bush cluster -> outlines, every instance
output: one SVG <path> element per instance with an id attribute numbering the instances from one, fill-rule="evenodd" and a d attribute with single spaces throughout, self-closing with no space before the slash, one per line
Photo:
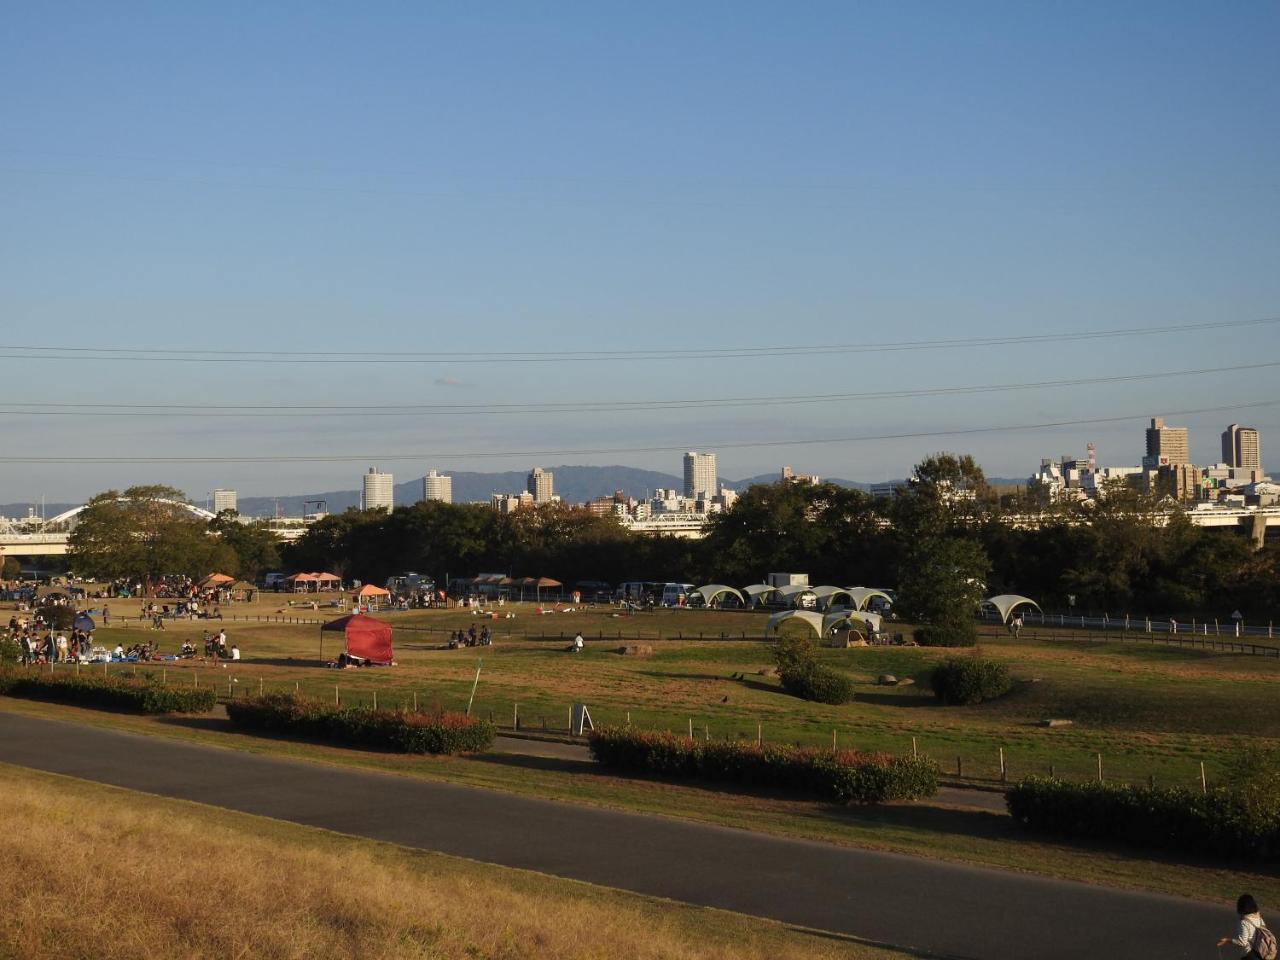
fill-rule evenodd
<path id="1" fill-rule="evenodd" d="M 806 700 L 838 705 L 850 702 L 854 697 L 853 683 L 847 676 L 823 665 L 819 662 L 812 643 L 806 639 L 795 637 L 784 637 L 778 641 L 774 651 L 774 658 L 779 670 L 779 678 L 783 688 L 794 695 Z"/>
<path id="2" fill-rule="evenodd" d="M 492 745 L 496 730 L 492 723 L 456 713 L 424 714 L 403 710 L 375 709 L 364 706 L 340 707 L 288 693 L 274 693 L 227 703 L 228 716 L 236 725 L 252 730 L 281 732 L 311 738 L 387 748 L 409 753 L 452 754 L 483 751 Z"/>
<path id="3" fill-rule="evenodd" d="M 692 778 L 790 790 L 803 795 L 843 804 L 920 798 L 933 795 L 937 788 L 937 768 L 928 760 L 846 750 L 838 751 L 738 741 L 701 741 L 668 733 L 635 730 L 625 727 L 597 729 L 589 738 L 594 760 L 609 768 L 675 778 Z"/>
<path id="4" fill-rule="evenodd" d="M 971 647 L 977 644 L 977 625 L 968 619 L 941 623 L 921 625 L 914 630 L 914 638 L 917 645 L 932 647 Z"/>
<path id="5" fill-rule="evenodd" d="M 1248 792 L 1221 786 L 1205 793 L 1179 788 L 1154 788 L 1114 783 L 1074 783 L 1034 776 L 1012 787 L 1006 799 L 1012 818 L 1030 828 L 1070 839 L 1117 841 L 1137 846 L 1251 859 L 1275 860 L 1280 858 L 1280 818 L 1273 808 L 1252 803 Z"/>
<path id="6" fill-rule="evenodd" d="M 961 705 L 976 704 L 1002 696 L 1012 688 L 1012 681 L 1008 667 L 1002 662 L 973 656 L 951 657 L 937 665 L 932 672 L 930 683 L 936 698 L 946 705 Z"/>
<path id="7" fill-rule="evenodd" d="M 127 679 L 91 673 L 53 675 L 31 671 L 10 669 L 0 671 L 0 694 L 28 699 L 65 703 L 101 709 L 137 712 L 148 714 L 209 712 L 217 702 L 214 689 L 164 685 L 153 679 Z"/>
<path id="8" fill-rule="evenodd" d="M 847 703 L 854 699 L 853 681 L 842 673 L 818 664 L 813 664 L 801 669 L 783 669 L 778 675 L 783 688 L 794 695 L 810 701 L 838 705 Z"/>

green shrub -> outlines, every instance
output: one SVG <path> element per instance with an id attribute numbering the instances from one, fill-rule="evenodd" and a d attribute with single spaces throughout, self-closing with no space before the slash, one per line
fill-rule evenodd
<path id="1" fill-rule="evenodd" d="M 880 802 L 899 799 L 915 799 L 933 795 L 937 788 L 937 770 L 930 761 L 881 753 L 867 754 L 849 750 L 837 751 L 738 741 L 701 741 L 668 733 L 640 731 L 625 727 L 596 730 L 590 736 L 590 746 L 594 759 L 605 767 L 679 779 L 696 778 L 758 787 L 779 788 L 839 804 Z"/>
<path id="2" fill-rule="evenodd" d="M 153 679 L 127 679 L 85 672 L 78 675 L 70 673 L 52 675 L 31 670 L 2 670 L 0 674 L 0 694 L 22 698 L 71 704 L 101 709 L 144 713 L 148 714 L 209 712 L 217 702 L 214 689 L 182 686 L 166 686 Z"/>
<path id="3" fill-rule="evenodd" d="M 227 703 L 228 715 L 234 724 L 252 730 L 289 733 L 303 737 L 374 746 L 411 753 L 452 754 L 483 751 L 492 745 L 495 734 L 493 723 L 455 713 L 421 714 L 403 710 L 374 709 L 362 706 L 340 707 L 288 693 L 274 693 Z"/>
<path id="4" fill-rule="evenodd" d="M 7 637 L 0 637 L 0 666 L 6 666 L 11 667 L 20 662 L 22 654 L 21 646 L 18 640 Z"/>
<path id="5" fill-rule="evenodd" d="M 1002 696 L 1012 688 L 1012 681 L 1006 664 L 994 660 L 969 656 L 950 658 L 937 665 L 932 672 L 930 683 L 933 691 L 938 700 L 947 705 L 961 705 L 976 704 Z"/>
<path id="6" fill-rule="evenodd" d="M 807 668 L 784 670 L 778 674 L 783 688 L 794 695 L 810 701 L 838 705 L 848 703 L 854 699 L 854 689 L 852 680 L 841 672 L 816 664 Z"/>
<path id="7" fill-rule="evenodd" d="M 1008 810 L 1015 820 L 1032 829 L 1070 839 L 1114 841 L 1129 845 L 1252 859 L 1280 860 L 1280 818 L 1274 809 L 1252 803 L 1246 791 L 1222 786 L 1203 793 L 1181 788 L 1154 788 L 1114 783 L 1071 783 L 1049 778 L 1032 777 L 1014 786 L 1007 795 Z"/>
<path id="8" fill-rule="evenodd" d="M 787 636 L 778 640 L 773 653 L 779 672 L 779 678 L 783 688 L 794 695 L 807 700 L 837 705 L 849 702 L 854 698 L 853 682 L 843 674 L 819 663 L 812 641 L 804 638 Z"/>
<path id="9" fill-rule="evenodd" d="M 933 624 L 928 624 L 917 627 L 914 632 L 915 641 L 919 646 L 938 647 L 971 647 L 977 645 L 977 631 L 975 622 L 967 620 L 962 620 Z"/>

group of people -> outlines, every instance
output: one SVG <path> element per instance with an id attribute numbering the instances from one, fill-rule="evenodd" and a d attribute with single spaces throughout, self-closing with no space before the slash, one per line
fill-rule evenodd
<path id="1" fill-rule="evenodd" d="M 92 633 L 80 630 L 58 631 L 45 627 L 41 629 L 31 625 L 17 625 L 16 619 L 10 619 L 10 638 L 16 640 L 19 646 L 21 662 L 25 665 L 61 662 L 86 662 L 94 656 Z"/>
<path id="2" fill-rule="evenodd" d="M 492 636 L 489 626 L 485 624 L 478 632 L 476 627 L 473 623 L 467 631 L 459 630 L 451 632 L 448 644 L 449 649 L 457 649 L 463 647 L 488 646 L 492 644 Z"/>

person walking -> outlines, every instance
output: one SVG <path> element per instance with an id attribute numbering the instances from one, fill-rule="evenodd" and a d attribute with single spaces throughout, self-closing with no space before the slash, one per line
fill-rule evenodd
<path id="1" fill-rule="evenodd" d="M 1233 943 L 1245 951 L 1241 960 L 1277 960 L 1277 940 L 1273 932 L 1269 930 L 1261 916 L 1257 902 L 1252 895 L 1244 894 L 1237 899 L 1236 910 L 1238 917 L 1237 928 L 1234 937 L 1224 937 L 1217 941 L 1218 949 Z"/>

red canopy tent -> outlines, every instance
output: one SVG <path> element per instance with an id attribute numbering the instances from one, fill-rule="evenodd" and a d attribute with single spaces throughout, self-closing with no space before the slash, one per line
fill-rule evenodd
<path id="1" fill-rule="evenodd" d="M 323 661 L 323 633 L 327 631 L 343 632 L 345 639 L 345 651 L 348 656 L 359 658 L 375 664 L 389 666 L 394 664 L 392 641 L 392 627 L 376 618 L 360 614 L 354 614 L 325 623 L 321 627 L 321 657 Z"/>

